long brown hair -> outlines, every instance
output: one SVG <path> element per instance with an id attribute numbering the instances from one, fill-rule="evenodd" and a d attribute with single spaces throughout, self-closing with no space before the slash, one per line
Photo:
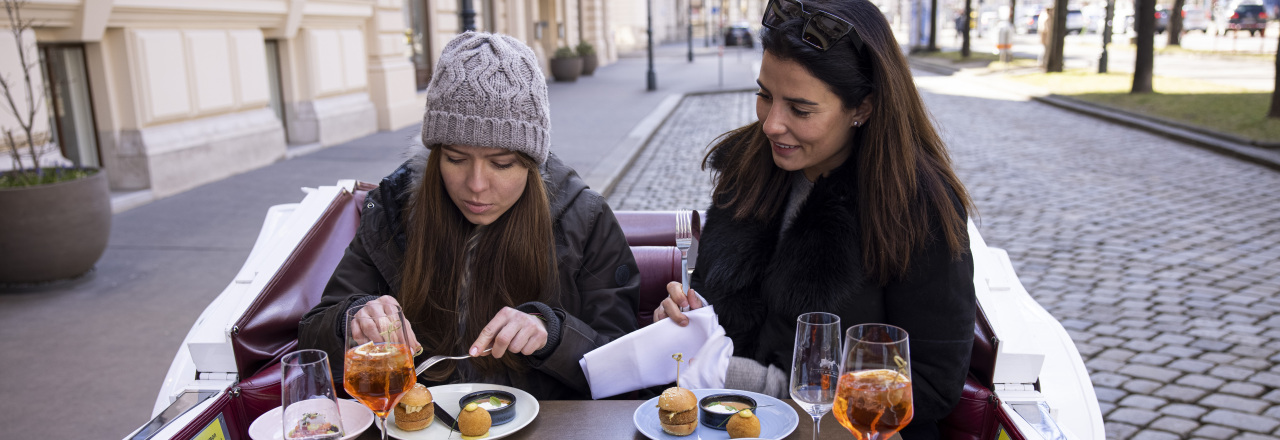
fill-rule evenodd
<path id="1" fill-rule="evenodd" d="M 556 288 L 556 264 L 548 196 L 537 163 L 527 155 L 518 152 L 516 161 L 529 170 L 524 193 L 508 211 L 481 231 L 466 219 L 448 195 L 441 173 L 442 147 L 436 146 L 431 151 L 419 183 L 407 207 L 407 246 L 404 256 L 399 301 L 426 353 L 452 355 L 466 351 L 492 317 L 503 307 L 512 307 L 539 299 Z M 509 354 L 499 359 L 485 356 L 469 359 L 478 372 L 485 377 L 502 370 L 522 371 L 527 368 L 521 357 Z M 476 232 L 480 234 L 471 262 L 467 291 L 461 292 L 467 261 L 464 248 L 469 237 Z M 443 367 L 430 370 L 424 375 L 428 380 L 443 381 L 453 374 L 455 367 L 452 362 Z M 460 293 L 467 294 L 465 313 L 460 313 Z M 459 334 L 459 322 L 465 322 L 466 334 Z"/>
<path id="2" fill-rule="evenodd" d="M 852 23 L 855 30 L 824 53 L 801 40 L 804 18 L 794 18 L 783 23 L 778 30 L 762 29 L 763 49 L 779 59 L 797 62 L 839 96 L 845 109 L 854 109 L 870 96 L 872 108 L 868 121 L 851 136 L 856 172 L 858 208 L 862 241 L 862 258 L 866 274 L 883 285 L 906 274 L 913 252 L 923 247 L 937 229 L 954 258 L 968 251 L 967 228 L 964 211 L 973 212 L 970 197 L 951 167 L 950 158 L 917 91 L 907 63 L 880 9 L 866 0 L 840 1 L 804 0 L 805 8 L 823 9 Z M 730 145 L 746 145 L 744 152 L 715 159 L 720 167 L 713 196 L 714 206 L 729 210 L 735 219 L 771 220 L 780 216 L 790 190 L 787 172 L 774 165 L 768 140 L 759 121 L 722 135 L 703 160 L 704 170 L 717 151 L 730 151 Z M 930 224 L 930 212 L 938 213 L 940 224 Z"/>

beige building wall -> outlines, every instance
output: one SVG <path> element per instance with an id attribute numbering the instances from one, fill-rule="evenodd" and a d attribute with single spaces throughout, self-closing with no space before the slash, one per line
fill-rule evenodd
<path id="1" fill-rule="evenodd" d="M 424 98 L 409 42 L 412 35 L 411 10 L 428 11 L 422 49 L 428 63 L 434 63 L 448 41 L 461 31 L 459 0 L 29 0 L 23 14 L 37 24 L 31 40 L 42 45 L 74 45 L 82 48 L 91 104 L 91 130 L 96 130 L 98 155 L 114 190 L 148 190 L 161 197 L 281 160 L 292 147 L 333 145 L 380 130 L 396 129 L 418 122 Z M 637 0 L 473 0 L 477 29 L 514 35 L 533 48 L 546 71 L 557 47 L 574 47 L 584 40 L 594 46 L 602 66 L 615 61 L 620 48 L 614 16 L 644 17 L 625 5 Z M 0 73 L 20 72 L 15 50 L 7 33 L 0 33 Z M 0 127 L 16 126 L 8 114 L 0 111 Z M 49 117 L 41 115 L 39 125 L 48 134 Z"/>
<path id="2" fill-rule="evenodd" d="M 100 159 L 114 190 L 148 189 L 160 197 L 268 164 L 285 157 L 290 145 L 333 145 L 379 130 L 393 129 L 416 123 L 420 115 L 410 62 L 405 58 L 401 0 L 30 0 L 22 12 L 37 25 L 32 42 L 83 45 Z M 16 57 L 5 55 L 14 45 L 0 36 L 0 73 L 18 71 Z M 284 116 L 282 121 L 270 105 L 277 84 Z M 278 59 L 278 76 L 270 74 L 268 63 Z M 278 53 L 267 53 L 267 40 L 275 41 Z M 9 127 L 14 123 L 0 115 L 0 126 Z"/>

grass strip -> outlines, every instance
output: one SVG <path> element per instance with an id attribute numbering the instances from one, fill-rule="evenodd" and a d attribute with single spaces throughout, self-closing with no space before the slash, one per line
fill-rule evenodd
<path id="1" fill-rule="evenodd" d="M 1280 119 L 1270 119 L 1266 117 L 1272 93 L 1234 87 L 1192 79 L 1157 76 L 1153 78 L 1153 94 L 1131 94 L 1132 75 L 1127 73 L 1098 74 L 1088 70 L 1081 69 L 1057 73 L 1038 73 L 1010 76 L 1011 79 L 1044 88 L 1055 94 L 1066 96 L 1097 104 L 1176 121 L 1217 131 L 1233 134 L 1244 138 L 1269 142 L 1280 142 Z"/>

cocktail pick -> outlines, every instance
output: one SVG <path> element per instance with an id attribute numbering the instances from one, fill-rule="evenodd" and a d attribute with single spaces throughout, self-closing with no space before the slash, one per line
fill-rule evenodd
<path id="1" fill-rule="evenodd" d="M 679 374 L 680 365 L 683 361 L 683 353 L 676 353 L 671 355 L 672 359 L 676 361 L 677 378 L 676 383 L 677 388 L 681 387 L 680 386 L 679 380 L 680 378 L 680 372 Z"/>

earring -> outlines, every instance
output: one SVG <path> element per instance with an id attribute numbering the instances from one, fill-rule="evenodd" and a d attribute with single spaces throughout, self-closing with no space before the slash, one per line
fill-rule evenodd
<path id="1" fill-rule="evenodd" d="M 854 121 L 853 124 L 855 128 L 860 127 L 861 123 L 860 121 Z"/>

